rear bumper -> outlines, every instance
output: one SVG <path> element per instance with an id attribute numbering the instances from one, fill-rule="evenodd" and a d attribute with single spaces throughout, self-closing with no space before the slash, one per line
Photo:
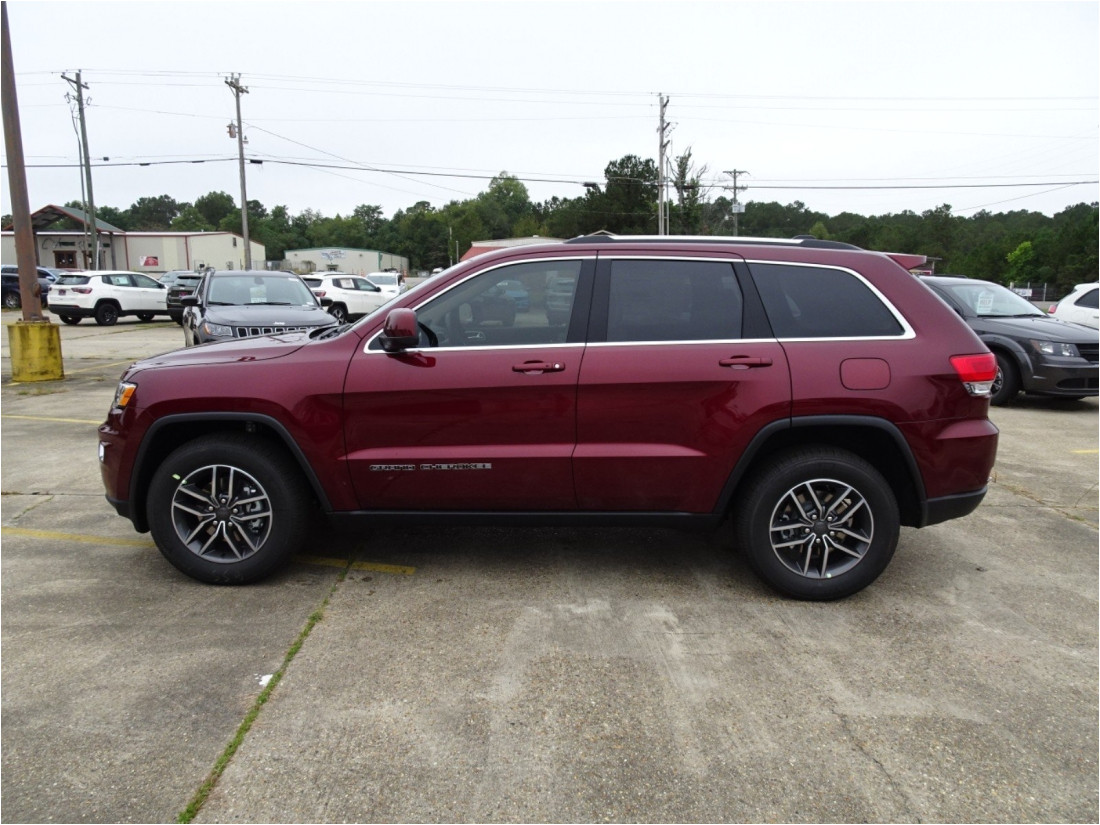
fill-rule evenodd
<path id="1" fill-rule="evenodd" d="M 947 496 L 926 500 L 922 526 L 928 526 L 963 517 L 968 515 L 977 509 L 987 493 L 988 487 L 984 487 L 979 490 L 956 495 Z"/>

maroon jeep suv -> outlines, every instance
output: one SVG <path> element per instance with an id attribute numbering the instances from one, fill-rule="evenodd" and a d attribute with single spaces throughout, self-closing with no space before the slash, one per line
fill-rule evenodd
<path id="1" fill-rule="evenodd" d="M 472 258 L 414 288 L 351 326 L 225 341 L 148 358 L 127 368 L 100 434 L 99 455 L 108 501 L 187 575 L 210 583 L 247 583 L 268 575 L 304 544 L 307 525 L 316 512 L 343 526 L 384 523 L 545 524 L 713 527 L 731 518 L 736 543 L 765 583 L 792 597 L 821 600 L 845 597 L 872 583 L 892 558 L 902 526 L 921 527 L 969 514 L 985 496 L 999 433 L 987 416 L 996 359 L 962 320 L 908 270 L 924 260 L 812 239 L 587 236 L 565 242 L 505 249 Z"/>

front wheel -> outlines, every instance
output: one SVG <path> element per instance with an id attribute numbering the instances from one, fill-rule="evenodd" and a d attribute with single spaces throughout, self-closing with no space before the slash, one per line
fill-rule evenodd
<path id="1" fill-rule="evenodd" d="M 735 510 L 736 544 L 744 549 L 754 570 L 769 586 L 793 598 L 824 601 L 846 597 L 868 586 L 882 573 L 892 557 L 899 539 L 900 521 L 897 500 L 885 479 L 870 463 L 847 451 L 823 447 L 796 448 L 773 458 L 741 487 L 748 491 Z"/>
<path id="2" fill-rule="evenodd" d="M 155 314 L 153 313 L 137 313 L 137 317 L 139 321 L 144 322 L 150 322 L 154 320 Z"/>
<path id="3" fill-rule="evenodd" d="M 80 323 L 82 319 L 78 316 L 62 315 L 59 316 L 64 323 L 68 325 L 76 325 Z"/>
<path id="4" fill-rule="evenodd" d="M 217 584 L 245 584 L 260 580 L 278 569 L 304 542 L 312 496 L 298 468 L 278 444 L 258 437 L 235 434 L 221 434 L 201 437 L 178 448 L 158 468 L 149 489 L 147 513 L 152 535 L 162 554 L 179 570 L 200 581 Z"/>
<path id="5" fill-rule="evenodd" d="M 333 304 L 329 309 L 329 313 L 341 324 L 347 323 L 348 318 L 348 313 L 346 307 L 341 304 Z"/>
<path id="6" fill-rule="evenodd" d="M 3 300 L 4 306 L 9 309 L 21 309 L 21 297 L 19 293 L 20 292 L 12 291 L 5 294 Z"/>
<path id="7" fill-rule="evenodd" d="M 997 372 L 991 390 L 991 405 L 998 406 L 1006 405 L 1016 398 L 1019 392 L 1020 386 L 1019 370 L 1009 357 L 1001 353 L 996 353 Z"/>

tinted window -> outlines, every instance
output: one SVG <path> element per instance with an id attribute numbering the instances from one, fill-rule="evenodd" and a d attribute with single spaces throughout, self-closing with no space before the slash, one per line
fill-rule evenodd
<path id="1" fill-rule="evenodd" d="M 565 343 L 581 261 L 537 261 L 492 269 L 475 276 L 432 300 L 417 310 L 418 320 L 437 335 L 439 346 L 508 346 Z"/>
<path id="2" fill-rule="evenodd" d="M 896 336 L 903 333 L 902 326 L 882 301 L 865 283 L 850 272 L 811 266 L 753 263 L 751 270 L 774 333 L 779 338 L 847 338 Z"/>
<path id="3" fill-rule="evenodd" d="M 718 340 L 739 338 L 741 333 L 742 298 L 732 267 L 729 263 L 670 260 L 616 260 L 611 263 L 607 340 L 613 342 Z"/>
<path id="4" fill-rule="evenodd" d="M 1100 302 L 1098 302 L 1098 294 L 1100 290 L 1096 289 L 1093 289 L 1088 291 L 1075 302 L 1076 305 L 1087 308 L 1096 308 L 1100 307 Z"/>
<path id="5" fill-rule="evenodd" d="M 73 275 L 64 275 L 56 282 L 61 285 L 83 285 L 89 282 L 89 276 Z"/>

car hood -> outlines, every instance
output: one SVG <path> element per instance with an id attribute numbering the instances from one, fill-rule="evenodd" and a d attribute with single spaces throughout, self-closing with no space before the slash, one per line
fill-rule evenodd
<path id="1" fill-rule="evenodd" d="M 1083 327 L 1046 316 L 1037 316 L 999 318 L 979 317 L 971 320 L 971 326 L 981 334 L 989 334 L 1020 338 L 1031 338 L 1069 343 L 1097 343 L 1097 335 Z"/>
<path id="2" fill-rule="evenodd" d="M 209 365 L 236 362 L 254 362 L 284 357 L 300 349 L 309 339 L 309 332 L 289 332 L 285 333 L 237 340 L 214 342 L 172 351 L 144 359 L 132 367 L 136 370 L 152 367 Z"/>
<path id="3" fill-rule="evenodd" d="M 327 326 L 337 322 L 327 311 L 320 307 L 302 306 L 281 306 L 247 305 L 245 306 L 208 306 L 204 318 L 210 322 L 234 326 L 292 326 L 296 325 Z"/>

